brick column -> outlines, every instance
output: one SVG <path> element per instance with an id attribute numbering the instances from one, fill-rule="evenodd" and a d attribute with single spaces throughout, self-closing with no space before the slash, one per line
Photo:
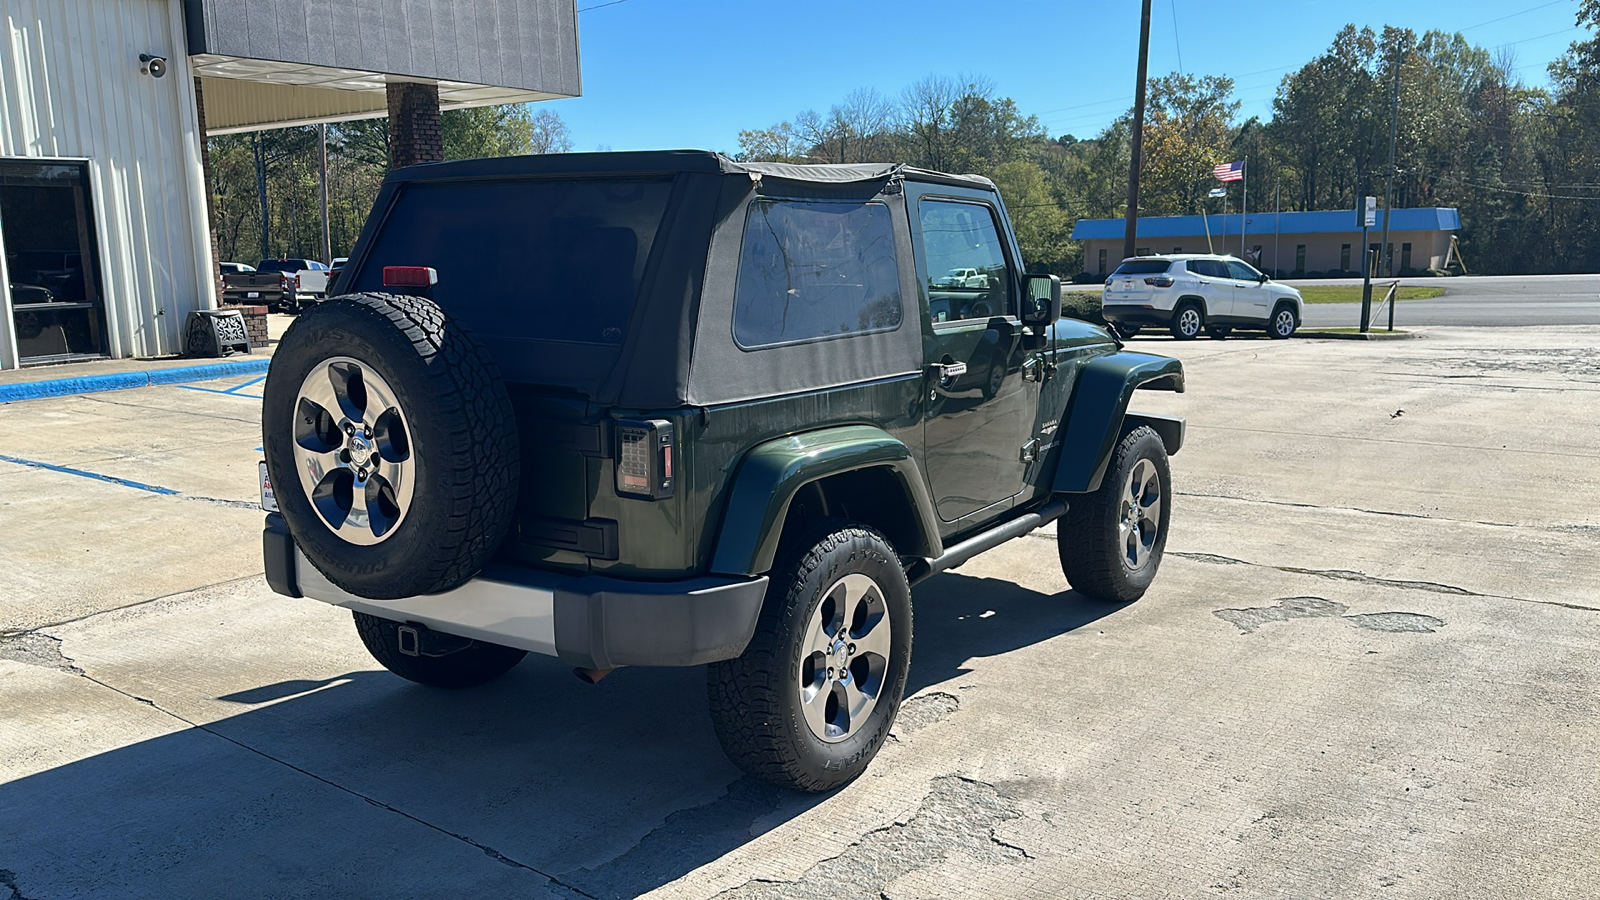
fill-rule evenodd
<path id="1" fill-rule="evenodd" d="M 438 89 L 436 85 L 402 82 L 386 84 L 389 115 L 390 168 L 444 160 Z"/>
<path id="2" fill-rule="evenodd" d="M 222 285 L 218 236 L 218 223 L 214 200 L 215 191 L 209 154 L 205 106 L 202 86 L 199 77 L 194 77 L 194 87 L 202 161 L 203 179 L 206 196 L 207 223 L 214 268 L 211 274 L 217 287 L 216 296 L 220 299 L 222 295 Z"/>

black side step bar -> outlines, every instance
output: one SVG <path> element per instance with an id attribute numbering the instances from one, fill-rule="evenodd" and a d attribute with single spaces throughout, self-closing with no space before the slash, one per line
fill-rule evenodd
<path id="1" fill-rule="evenodd" d="M 1032 531 L 1059 518 L 1068 511 L 1069 506 L 1065 499 L 1057 496 L 1036 510 L 1005 522 L 993 528 L 975 535 L 947 549 L 940 557 L 930 560 L 918 560 L 908 568 L 907 575 L 909 582 L 914 585 L 931 576 L 959 566 L 977 555 L 1011 539 Z"/>

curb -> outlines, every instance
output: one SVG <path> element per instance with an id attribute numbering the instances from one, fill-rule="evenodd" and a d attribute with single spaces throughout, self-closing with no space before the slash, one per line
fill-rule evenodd
<path id="1" fill-rule="evenodd" d="M 255 374 L 265 374 L 270 366 L 271 358 L 264 358 L 232 362 L 156 369 L 144 371 L 56 379 L 0 385 L 0 403 L 57 396 L 137 388 L 158 385 L 209 380 Z"/>
<path id="2" fill-rule="evenodd" d="M 1297 331 L 1292 336 L 1297 338 L 1376 341 L 1412 339 L 1421 338 L 1422 334 L 1415 332 L 1399 332 L 1375 331 L 1364 333 L 1354 332 Z"/>

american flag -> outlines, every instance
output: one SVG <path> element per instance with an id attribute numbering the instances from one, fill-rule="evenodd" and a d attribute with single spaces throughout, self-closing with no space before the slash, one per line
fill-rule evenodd
<path id="1" fill-rule="evenodd" d="M 1243 179 L 1245 162 L 1240 161 L 1215 165 L 1213 172 L 1216 179 L 1225 182 L 1238 181 Z"/>

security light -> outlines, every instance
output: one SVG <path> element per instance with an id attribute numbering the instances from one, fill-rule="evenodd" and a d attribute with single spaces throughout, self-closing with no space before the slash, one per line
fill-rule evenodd
<path id="1" fill-rule="evenodd" d="M 142 71 L 157 79 L 161 78 L 166 74 L 167 66 L 167 58 L 160 56 L 146 53 L 140 55 L 140 62 L 146 66 Z"/>

